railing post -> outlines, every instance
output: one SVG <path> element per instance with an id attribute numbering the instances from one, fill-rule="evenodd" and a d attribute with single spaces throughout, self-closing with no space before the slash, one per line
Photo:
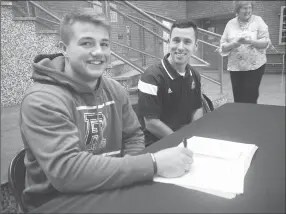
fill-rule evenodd
<path id="1" fill-rule="evenodd" d="M 285 89 L 285 73 L 284 75 L 285 71 L 285 54 L 286 53 L 282 54 L 282 66 L 281 81 L 281 91 L 283 92 Z"/>
<path id="2" fill-rule="evenodd" d="M 28 16 L 29 18 L 31 16 L 30 12 L 30 8 L 29 1 L 26 1 L 26 4 Z"/>
<path id="3" fill-rule="evenodd" d="M 220 77 L 220 84 L 221 82 L 220 89 L 220 93 L 223 94 L 223 67 L 224 65 L 223 60 L 223 56 L 221 56 L 221 62 Z"/>
<path id="4" fill-rule="evenodd" d="M 103 12 L 108 20 L 110 21 L 110 6 L 108 1 L 102 1 L 102 6 Z"/>

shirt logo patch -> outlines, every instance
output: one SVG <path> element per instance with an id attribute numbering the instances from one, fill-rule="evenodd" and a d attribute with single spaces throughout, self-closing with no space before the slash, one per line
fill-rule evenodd
<path id="1" fill-rule="evenodd" d="M 195 81 L 193 81 L 191 87 L 191 89 L 195 89 L 196 85 L 195 86 Z"/>
<path id="2" fill-rule="evenodd" d="M 93 113 L 91 112 L 87 112 L 89 113 L 84 113 L 84 118 L 86 126 L 85 131 L 86 129 L 85 138 L 85 150 L 94 154 L 101 153 L 102 151 L 106 146 L 106 140 L 103 135 L 107 124 L 107 122 L 106 118 L 104 114 L 100 112 Z"/>
<path id="3" fill-rule="evenodd" d="M 168 93 L 172 93 L 172 91 L 169 87 L 168 92 Z"/>

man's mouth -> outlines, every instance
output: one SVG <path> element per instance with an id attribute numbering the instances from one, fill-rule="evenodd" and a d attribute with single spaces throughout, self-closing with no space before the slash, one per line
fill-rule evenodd
<path id="1" fill-rule="evenodd" d="M 98 65 L 100 65 L 104 63 L 104 61 L 102 60 L 91 60 L 86 62 L 89 64 Z"/>
<path id="2" fill-rule="evenodd" d="M 183 53 L 175 53 L 176 56 L 181 57 L 185 56 L 187 54 Z"/>

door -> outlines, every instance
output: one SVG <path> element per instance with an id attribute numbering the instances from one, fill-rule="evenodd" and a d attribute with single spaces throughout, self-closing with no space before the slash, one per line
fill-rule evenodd
<path id="1" fill-rule="evenodd" d="M 204 44 L 203 51 L 204 49 L 203 55 L 203 59 L 211 64 L 211 67 L 214 69 L 220 69 L 221 65 L 221 59 L 220 55 L 216 52 L 215 53 L 216 48 L 209 45 Z M 227 22 L 228 22 L 229 19 L 207 19 L 203 20 L 203 29 L 222 35 L 223 32 Z M 214 45 L 219 46 L 220 44 L 220 38 L 215 37 L 210 35 L 204 35 L 204 36 L 203 40 Z"/>

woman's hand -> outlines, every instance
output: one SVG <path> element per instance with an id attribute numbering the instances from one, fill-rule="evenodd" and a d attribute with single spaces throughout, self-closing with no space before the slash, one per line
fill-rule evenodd
<path id="1" fill-rule="evenodd" d="M 238 37 L 238 39 L 236 41 L 237 43 L 242 44 L 251 44 L 252 40 L 251 42 L 251 38 L 245 35 Z"/>

